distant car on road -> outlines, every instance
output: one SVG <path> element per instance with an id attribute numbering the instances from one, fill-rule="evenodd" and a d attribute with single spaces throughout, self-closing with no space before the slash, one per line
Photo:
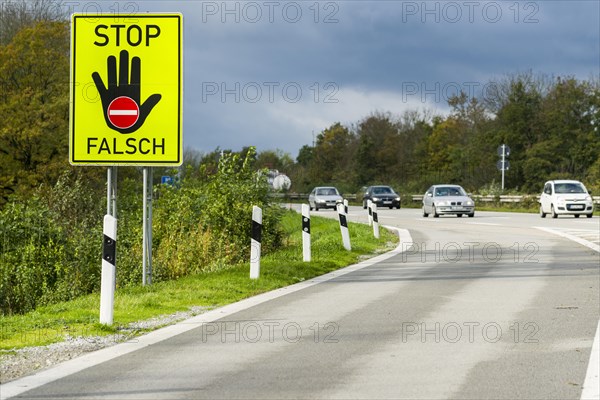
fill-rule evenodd
<path id="1" fill-rule="evenodd" d="M 343 202 L 343 199 L 336 187 L 315 187 L 309 195 L 308 200 L 310 210 L 316 210 L 329 208 L 336 209 L 337 205 L 338 204 Z"/>
<path id="2" fill-rule="evenodd" d="M 581 182 L 574 180 L 552 180 L 545 183 L 543 191 L 540 197 L 540 217 L 545 218 L 546 214 L 551 214 L 554 219 L 561 215 L 574 215 L 576 219 L 581 215 L 586 215 L 586 217 L 591 218 L 593 214 L 594 207 L 592 198 L 585 186 Z"/>
<path id="3" fill-rule="evenodd" d="M 369 186 L 366 190 L 363 196 L 363 208 L 366 209 L 368 200 L 370 200 L 374 203 L 379 207 L 388 207 L 391 209 L 395 207 L 400 210 L 401 206 L 401 198 L 390 186 L 380 185 L 375 186 Z"/>
<path id="4" fill-rule="evenodd" d="M 437 218 L 442 214 L 454 214 L 461 218 L 464 213 L 470 217 L 474 217 L 475 209 L 474 201 L 470 198 L 462 187 L 458 185 L 441 184 L 431 186 L 426 192 L 423 198 L 423 216 L 426 217 L 430 214 Z"/>

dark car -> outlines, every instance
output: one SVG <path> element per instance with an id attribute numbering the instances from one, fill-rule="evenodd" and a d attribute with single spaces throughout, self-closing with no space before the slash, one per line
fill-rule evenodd
<path id="1" fill-rule="evenodd" d="M 363 197 L 363 208 L 367 209 L 367 203 L 369 199 L 379 207 L 389 207 L 390 209 L 394 208 L 401 209 L 401 198 L 390 186 L 380 185 L 375 186 L 369 186 L 366 190 Z"/>

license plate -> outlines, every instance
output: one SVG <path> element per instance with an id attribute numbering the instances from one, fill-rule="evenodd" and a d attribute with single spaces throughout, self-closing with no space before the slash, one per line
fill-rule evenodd
<path id="1" fill-rule="evenodd" d="M 391 201 L 383 201 L 383 204 L 390 204 L 393 202 Z"/>
<path id="2" fill-rule="evenodd" d="M 582 205 L 571 205 L 570 208 L 572 210 L 583 210 L 584 208 L 584 206 Z"/>

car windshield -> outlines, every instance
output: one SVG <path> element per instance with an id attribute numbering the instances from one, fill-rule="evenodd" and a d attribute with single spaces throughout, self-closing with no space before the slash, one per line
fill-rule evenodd
<path id="1" fill-rule="evenodd" d="M 584 188 L 581 184 L 577 183 L 556 183 L 555 186 L 555 192 L 558 193 L 562 194 L 569 193 L 586 193 L 585 189 Z"/>
<path id="2" fill-rule="evenodd" d="M 388 187 L 376 187 L 375 189 L 374 187 L 372 193 L 375 194 L 389 194 L 393 193 L 392 189 Z"/>
<path id="3" fill-rule="evenodd" d="M 318 195 L 327 196 L 338 195 L 337 189 L 333 188 L 320 188 L 322 189 L 317 189 L 316 194 Z"/>
<path id="4" fill-rule="evenodd" d="M 466 194 L 462 188 L 460 187 L 437 187 L 435 190 L 435 197 L 452 196 L 466 196 Z"/>

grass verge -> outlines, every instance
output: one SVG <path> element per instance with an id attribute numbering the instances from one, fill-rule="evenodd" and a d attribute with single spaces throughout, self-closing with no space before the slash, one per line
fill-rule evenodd
<path id="1" fill-rule="evenodd" d="M 115 296 L 114 321 L 112 326 L 99 325 L 99 294 L 92 294 L 70 301 L 43 307 L 24 315 L 0 317 L 0 349 L 4 352 L 24 347 L 45 345 L 65 340 L 67 336 L 76 337 L 102 336 L 126 331 L 132 335 L 128 324 L 195 308 L 209 309 L 232 303 L 245 298 L 312 278 L 357 262 L 366 255 L 374 255 L 396 247 L 397 237 L 382 228 L 380 240 L 374 238 L 370 227 L 360 224 L 350 223 L 349 228 L 353 251 L 346 251 L 342 245 L 339 226 L 336 220 L 320 217 L 311 217 L 312 260 L 309 264 L 302 261 L 301 216 L 295 212 L 287 211 L 281 221 L 286 234 L 285 243 L 281 249 L 261 258 L 261 277 L 255 280 L 249 279 L 249 263 L 229 266 L 221 271 L 186 277 L 174 281 L 162 282 L 152 285 L 117 289 Z M 132 334 L 141 334 L 147 330 L 139 329 Z"/>

